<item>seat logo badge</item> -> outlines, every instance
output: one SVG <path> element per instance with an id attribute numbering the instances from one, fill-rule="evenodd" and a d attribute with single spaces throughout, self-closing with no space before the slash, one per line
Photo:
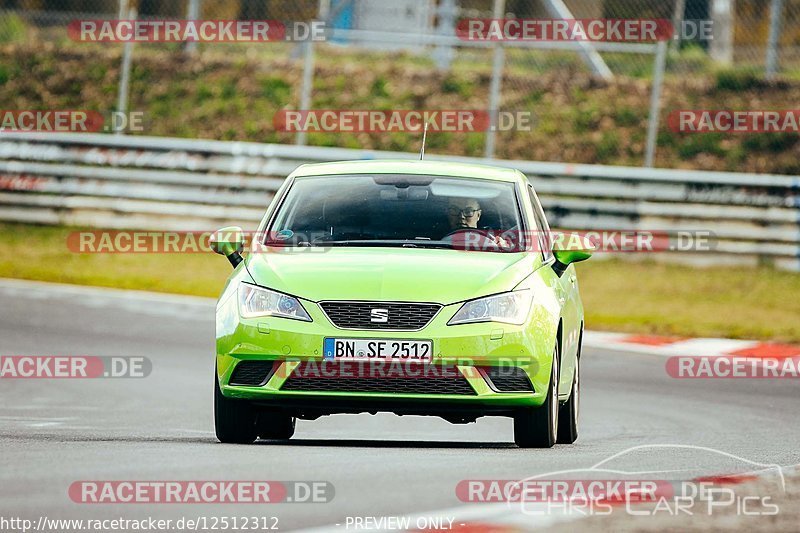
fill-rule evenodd
<path id="1" fill-rule="evenodd" d="M 388 313 L 388 309 L 374 308 L 376 309 L 371 309 L 371 323 L 387 323 L 389 314 Z"/>

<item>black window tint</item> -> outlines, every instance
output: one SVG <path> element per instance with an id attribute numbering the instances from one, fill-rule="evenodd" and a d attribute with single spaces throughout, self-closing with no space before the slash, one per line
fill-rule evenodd
<path id="1" fill-rule="evenodd" d="M 371 242 L 402 241 L 407 240 L 449 244 L 454 240 L 449 235 L 455 231 L 452 220 L 453 201 L 458 205 L 466 203 L 476 206 L 480 213 L 474 222 L 476 230 L 497 234 L 520 228 L 520 216 L 515 185 L 509 182 L 450 176 L 380 174 L 376 175 L 345 175 L 305 177 L 296 179 L 277 212 L 268 230 L 268 240 L 291 244 L 303 242 L 323 245 L 331 240 L 341 244 L 347 241 Z"/>

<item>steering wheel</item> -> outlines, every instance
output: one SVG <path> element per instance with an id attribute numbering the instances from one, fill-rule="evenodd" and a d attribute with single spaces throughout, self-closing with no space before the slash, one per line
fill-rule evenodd
<path id="1" fill-rule="evenodd" d="M 470 228 L 466 227 L 464 228 L 458 228 L 450 232 L 442 238 L 445 239 L 452 236 L 460 233 L 464 233 L 468 232 L 472 233 L 476 233 L 487 239 L 491 239 L 490 232 L 487 230 L 475 228 Z"/>
<path id="2" fill-rule="evenodd" d="M 454 248 L 469 250 L 494 250 L 498 248 L 498 244 L 490 230 L 474 228 L 458 228 L 448 233 L 442 240 L 450 240 L 453 244 Z"/>

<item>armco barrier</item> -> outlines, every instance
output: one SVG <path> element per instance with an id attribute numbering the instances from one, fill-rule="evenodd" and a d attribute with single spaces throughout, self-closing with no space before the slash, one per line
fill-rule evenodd
<path id="1" fill-rule="evenodd" d="M 253 229 L 283 178 L 300 164 L 323 161 L 384 158 L 416 159 L 418 154 L 317 147 L 169 138 L 89 134 L 20 133 L 2 132 L 0 136 L 0 220 L 113 228 L 205 230 L 234 222 Z M 792 176 L 496 160 L 426 154 L 427 159 L 490 164 L 518 168 L 528 176 L 541 198 L 553 227 L 569 229 L 688 231 L 712 232 L 717 238 L 714 252 L 666 254 L 671 257 L 714 264 L 767 262 L 786 269 L 800 270 L 800 178 Z"/>

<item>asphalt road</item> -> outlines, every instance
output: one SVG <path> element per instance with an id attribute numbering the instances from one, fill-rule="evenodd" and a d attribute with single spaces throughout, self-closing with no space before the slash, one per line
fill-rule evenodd
<path id="1" fill-rule="evenodd" d="M 288 443 L 261 442 L 252 446 L 221 445 L 215 439 L 212 426 L 213 308 L 207 300 L 170 297 L 132 296 L 124 293 L 0 281 L 0 355 L 101 355 L 148 356 L 153 362 L 152 375 L 143 379 L 51 380 L 0 380 L 0 516 L 60 518 L 222 516 L 278 516 L 280 530 L 328 526 L 343 532 L 347 516 L 380 516 L 416 514 L 462 506 L 455 494 L 455 486 L 462 479 L 516 479 L 564 469 L 585 468 L 634 446 L 662 444 L 681 444 L 708 447 L 752 461 L 785 466 L 800 464 L 800 424 L 796 423 L 800 397 L 800 384 L 795 380 L 674 380 L 665 375 L 663 358 L 587 348 L 584 353 L 581 434 L 577 444 L 545 450 L 523 450 L 513 446 L 511 420 L 487 417 L 469 425 L 452 425 L 436 418 L 358 415 L 341 415 L 298 423 L 296 436 Z M 335 484 L 335 499 L 328 504 L 220 505 L 85 505 L 73 503 L 67 496 L 68 485 L 77 480 L 326 480 Z M 686 478 L 745 468 L 742 462 L 720 454 L 644 447 L 615 460 L 629 471 L 668 470 Z"/>

